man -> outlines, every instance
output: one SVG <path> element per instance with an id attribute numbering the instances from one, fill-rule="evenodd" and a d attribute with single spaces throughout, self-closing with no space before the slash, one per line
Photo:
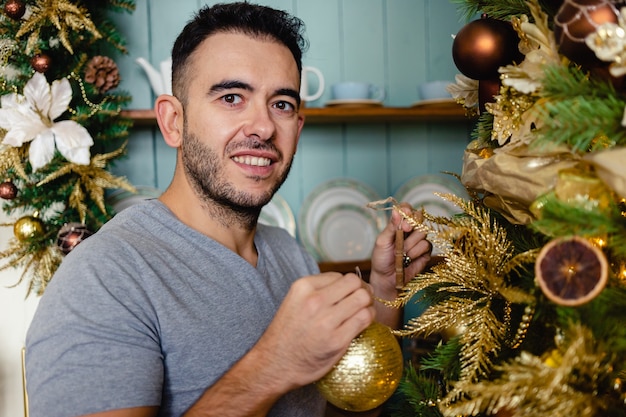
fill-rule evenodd
<path id="1" fill-rule="evenodd" d="M 154 104 L 158 123 L 167 144 L 178 149 L 176 170 L 171 184 L 160 198 L 124 210 L 67 256 L 43 296 L 27 337 L 27 377 L 31 417 L 52 417 L 85 415 L 105 417 L 190 416 L 323 416 L 325 403 L 312 383 L 327 373 L 345 352 L 351 340 L 374 320 L 398 326 L 399 312 L 374 302 L 373 294 L 389 300 L 396 296 L 394 264 L 395 232 L 400 227 L 407 233 L 403 249 L 414 260 L 407 269 L 407 277 L 419 271 L 429 259 L 430 245 L 422 233 L 413 232 L 396 212 L 376 242 L 369 285 L 362 282 L 356 274 L 320 273 L 316 263 L 284 230 L 257 224 L 259 213 L 287 177 L 305 118 L 298 112 L 302 47 L 302 22 L 282 12 L 244 2 L 203 8 L 181 33 L 173 48 L 173 96 L 161 95 Z"/>

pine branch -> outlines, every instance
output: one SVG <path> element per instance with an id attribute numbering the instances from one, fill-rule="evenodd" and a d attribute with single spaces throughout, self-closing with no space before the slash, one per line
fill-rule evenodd
<path id="1" fill-rule="evenodd" d="M 417 416 L 430 417 L 441 417 L 441 414 L 437 406 L 438 400 L 441 396 L 441 390 L 440 385 L 435 376 L 417 370 L 413 365 L 409 363 L 404 372 L 404 376 L 399 385 L 396 396 L 402 402 L 393 404 L 390 407 L 392 417 L 413 417 Z"/>
<path id="2" fill-rule="evenodd" d="M 493 18 L 508 21 L 514 16 L 519 16 L 524 14 L 532 18 L 526 0 L 500 0 L 496 2 L 484 0 L 451 0 L 452 3 L 458 4 L 459 13 L 464 21 L 468 21 L 480 13 L 484 13 Z M 549 17 L 554 17 L 558 10 L 559 6 L 556 2 L 548 0 L 540 0 L 539 4 Z M 549 19 L 551 23 L 553 19 Z"/>
<path id="3" fill-rule="evenodd" d="M 565 144 L 571 147 L 575 151 L 582 153 L 599 149 L 606 146 L 605 142 L 597 140 L 605 134 L 615 145 L 626 145 L 626 133 L 620 123 L 626 105 L 626 101 L 616 93 L 610 83 L 598 81 L 590 77 L 579 68 L 571 66 L 553 66 L 545 69 L 545 74 L 542 99 L 536 104 L 536 108 L 542 118 L 543 126 L 537 131 L 538 135 L 537 145 L 556 144 Z"/>
<path id="4" fill-rule="evenodd" d="M 458 359 L 461 353 L 461 349 L 460 336 L 456 336 L 451 338 L 448 342 L 439 344 L 431 354 L 421 360 L 420 369 L 427 371 L 437 371 L 443 376 L 445 380 L 452 381 L 458 380 L 461 371 Z"/>
<path id="5" fill-rule="evenodd" d="M 530 14 L 525 0 L 500 0 L 497 2 L 493 2 L 482 0 L 452 0 L 453 3 L 459 4 L 460 13 L 464 18 L 467 21 L 479 13 L 486 13 L 489 17 L 497 19 L 509 21 L 512 16 L 518 16 L 524 14 Z"/>
<path id="6" fill-rule="evenodd" d="M 596 207 L 591 201 L 586 205 L 582 202 L 578 204 L 562 201 L 551 194 L 542 199 L 541 217 L 529 225 L 536 231 L 552 237 L 577 235 L 594 237 L 608 234 L 625 233 L 623 217 L 618 207 L 614 205 L 610 205 L 604 209 Z"/>

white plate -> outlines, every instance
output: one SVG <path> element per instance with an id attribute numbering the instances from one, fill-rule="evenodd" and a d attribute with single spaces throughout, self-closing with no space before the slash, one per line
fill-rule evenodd
<path id="1" fill-rule="evenodd" d="M 335 100 L 330 100 L 326 102 L 326 106 L 382 106 L 382 101 L 374 99 L 333 99 Z"/>
<path id="2" fill-rule="evenodd" d="M 351 204 L 365 208 L 368 203 L 381 199 L 375 191 L 368 185 L 356 180 L 347 178 L 340 178 L 327 181 L 316 187 L 304 200 L 298 215 L 297 224 L 297 228 L 300 241 L 307 250 L 320 261 L 322 259 L 315 240 L 315 234 L 321 220 L 325 213 L 342 204 Z M 372 210 L 380 220 L 383 225 L 386 224 L 387 214 L 383 211 L 377 211 L 367 208 L 367 210 Z"/>
<path id="3" fill-rule="evenodd" d="M 466 199 L 469 198 L 465 189 L 456 178 L 452 177 L 447 178 L 443 176 L 427 174 L 415 177 L 403 184 L 393 196 L 399 202 L 405 201 L 409 203 L 416 209 L 422 208 L 428 213 L 435 216 L 446 217 L 450 217 L 461 212 L 460 208 L 451 202 L 444 199 L 433 193 L 453 194 Z M 436 247 L 433 250 L 433 254 L 438 254 L 442 251 Z"/>
<path id="4" fill-rule="evenodd" d="M 136 186 L 135 188 L 137 192 L 133 193 L 123 189 L 120 189 L 113 192 L 106 198 L 107 203 L 112 206 L 116 213 L 118 213 L 127 208 L 133 205 L 149 199 L 159 198 L 163 191 L 153 187 L 143 186 Z"/>
<path id="5" fill-rule="evenodd" d="M 428 99 L 422 100 L 415 102 L 410 106 L 412 107 L 416 107 L 428 105 L 441 104 L 457 104 L 454 98 L 436 98 L 434 99 Z"/>
<path id="6" fill-rule="evenodd" d="M 286 229 L 294 238 L 296 235 L 296 227 L 295 218 L 292 211 L 284 198 L 278 194 L 275 194 L 271 201 L 262 208 L 259 218 L 259 223 L 267 225 L 280 227 Z"/>
<path id="7" fill-rule="evenodd" d="M 457 179 L 451 176 L 447 178 L 443 176 L 428 174 L 415 177 L 409 180 L 400 187 L 393 196 L 399 202 L 405 201 L 411 204 L 415 209 L 424 207 L 426 211 L 435 216 L 440 216 L 449 217 L 461 211 L 456 205 L 434 194 L 435 192 L 453 194 L 463 198 L 468 198 L 467 192 Z"/>
<path id="8" fill-rule="evenodd" d="M 349 204 L 339 204 L 324 213 L 316 230 L 316 246 L 320 253 L 322 260 L 339 262 L 344 261 L 364 260 L 370 258 L 378 234 L 384 225 L 374 210 L 359 205 Z"/>

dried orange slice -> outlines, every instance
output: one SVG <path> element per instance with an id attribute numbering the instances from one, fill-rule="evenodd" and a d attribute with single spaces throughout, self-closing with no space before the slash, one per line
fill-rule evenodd
<path id="1" fill-rule="evenodd" d="M 538 255 L 535 265 L 536 279 L 545 296 L 559 305 L 570 306 L 577 306 L 588 302 L 597 296 L 604 288 L 608 280 L 608 263 L 603 252 L 586 239 L 574 236 L 566 238 L 558 238 L 551 241 L 543 247 Z"/>

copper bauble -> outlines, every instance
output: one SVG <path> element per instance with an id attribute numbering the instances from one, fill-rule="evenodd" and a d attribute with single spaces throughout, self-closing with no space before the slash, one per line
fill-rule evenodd
<path id="1" fill-rule="evenodd" d="M 17 20 L 21 19 L 25 13 L 26 9 L 26 5 L 25 5 L 24 1 L 18 0 L 7 0 L 4 6 L 4 13 L 12 19 Z"/>
<path id="2" fill-rule="evenodd" d="M 45 227 L 43 221 L 35 215 L 33 216 L 25 216 L 17 220 L 14 225 L 14 234 L 16 238 L 20 241 L 24 242 L 34 238 L 38 238 L 43 236 L 45 232 Z"/>
<path id="3" fill-rule="evenodd" d="M 595 54 L 585 43 L 586 36 L 595 32 L 600 25 L 606 23 L 617 23 L 618 21 L 620 7 L 626 4 L 626 0 L 565 0 L 557 12 L 554 19 L 554 34 L 560 53 L 581 66 L 588 68 L 607 64 L 597 58 Z"/>
<path id="4" fill-rule="evenodd" d="M 31 65 L 34 70 L 40 73 L 46 73 L 50 69 L 51 63 L 51 59 L 48 55 L 42 54 L 36 54 L 31 60 Z"/>
<path id="5" fill-rule="evenodd" d="M 67 255 L 70 252 L 80 243 L 93 234 L 83 223 L 66 223 L 59 231 L 57 235 L 57 245 L 62 252 Z"/>
<path id="6" fill-rule="evenodd" d="M 401 379 L 403 370 L 403 358 L 400 345 L 387 326 L 374 322 L 352 341 L 347 351 L 341 359 L 328 374 L 316 383 L 317 387 L 325 398 L 332 404 L 341 409 L 349 411 L 365 411 L 373 409 L 384 403 L 395 391 Z"/>
<path id="7" fill-rule="evenodd" d="M 11 180 L 7 180 L 1 183 L 0 184 L 0 198 L 6 199 L 9 200 L 13 199 L 17 196 L 18 192 L 18 188 L 15 185 Z"/>
<path id="8" fill-rule="evenodd" d="M 493 79 L 499 77 L 498 68 L 515 62 L 520 63 L 524 56 L 518 50 L 519 37 L 510 23 L 500 20 L 489 18 L 483 15 L 483 18 L 473 21 L 464 26 L 456 35 L 453 42 L 452 53 L 455 64 L 461 73 L 475 80 Z"/>
<path id="9" fill-rule="evenodd" d="M 498 77 L 494 79 L 490 79 L 480 80 L 478 89 L 479 109 L 481 113 L 485 111 L 485 104 L 495 102 L 495 96 L 499 94 L 500 89 L 501 85 L 501 81 Z"/>

